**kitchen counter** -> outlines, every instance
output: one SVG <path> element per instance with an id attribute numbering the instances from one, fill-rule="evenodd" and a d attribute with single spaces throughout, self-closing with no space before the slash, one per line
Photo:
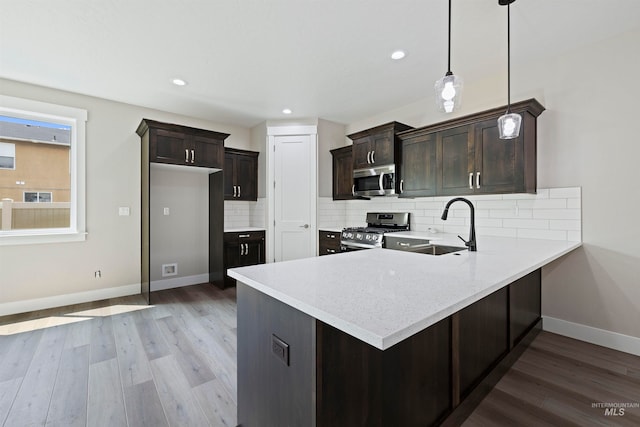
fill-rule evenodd
<path id="1" fill-rule="evenodd" d="M 437 256 L 404 252 L 387 249 L 374 249 L 349 252 L 330 256 L 230 269 L 228 274 L 242 283 L 381 350 L 385 350 L 518 279 L 579 247 L 582 243 L 576 242 L 507 238 L 483 236 L 478 239 L 478 252 L 465 251 Z M 462 242 L 454 235 L 442 233 L 432 234 L 409 232 L 399 232 L 393 234 L 419 237 L 432 236 L 434 243 L 462 246 Z"/>
<path id="2" fill-rule="evenodd" d="M 225 234 L 227 232 L 239 232 L 260 231 L 265 231 L 265 227 L 254 227 L 246 226 L 248 227 L 243 227 L 225 228 L 224 230 Z"/>

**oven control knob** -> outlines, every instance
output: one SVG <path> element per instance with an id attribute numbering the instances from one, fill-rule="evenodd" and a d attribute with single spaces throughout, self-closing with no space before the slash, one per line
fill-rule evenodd
<path id="1" fill-rule="evenodd" d="M 362 240 L 363 237 L 362 234 L 358 233 L 356 235 L 356 239 L 358 240 Z"/>

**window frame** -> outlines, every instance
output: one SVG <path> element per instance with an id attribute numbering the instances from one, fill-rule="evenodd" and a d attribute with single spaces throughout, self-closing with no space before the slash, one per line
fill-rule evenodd
<path id="1" fill-rule="evenodd" d="M 43 194 L 49 194 L 49 199 L 48 203 L 53 202 L 53 192 L 49 191 L 23 191 L 23 198 L 22 202 L 29 203 L 42 203 L 40 199 L 40 195 Z M 30 202 L 26 200 L 26 197 L 27 193 L 35 193 L 36 197 L 36 201 L 34 202 Z"/>
<path id="2" fill-rule="evenodd" d="M 15 143 L 1 142 L 0 140 L 0 145 L 4 144 L 9 145 L 13 145 L 13 155 L 12 157 L 8 156 L 1 156 L 3 157 L 8 157 L 13 159 L 13 167 L 10 168 L 6 167 L 2 167 L 0 164 L 0 170 L 15 170 L 16 164 L 15 147 Z"/>
<path id="3" fill-rule="evenodd" d="M 0 94 L 0 115 L 4 115 L 26 119 L 57 123 L 71 126 L 70 161 L 71 176 L 70 181 L 70 198 L 71 202 L 70 221 L 70 228 L 55 228 L 8 230 L 0 230 L 0 246 L 13 245 L 86 241 L 86 157 L 86 132 L 87 110 L 78 108 L 7 96 Z"/>

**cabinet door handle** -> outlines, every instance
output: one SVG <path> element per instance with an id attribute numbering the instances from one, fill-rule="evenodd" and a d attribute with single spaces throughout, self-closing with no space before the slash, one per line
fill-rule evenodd
<path id="1" fill-rule="evenodd" d="M 372 152 L 368 151 L 367 154 L 367 162 L 368 164 L 372 163 L 370 161 L 370 153 Z"/>
<path id="2" fill-rule="evenodd" d="M 241 234 L 237 237 L 242 238 L 249 238 L 250 236 L 250 234 Z"/>
<path id="3" fill-rule="evenodd" d="M 480 189 L 480 172 L 477 172 L 476 177 L 476 188 L 479 189 Z"/>
<path id="4" fill-rule="evenodd" d="M 247 243 L 244 244 L 245 248 L 245 255 L 248 255 L 249 251 L 249 247 Z"/>
<path id="5" fill-rule="evenodd" d="M 373 164 L 375 163 L 375 159 L 374 154 L 375 156 L 375 151 L 374 149 L 371 153 L 371 163 Z"/>
<path id="6" fill-rule="evenodd" d="M 189 150 L 187 149 L 185 149 L 185 162 L 188 163 L 189 161 Z"/>
<path id="7" fill-rule="evenodd" d="M 333 234 L 327 234 L 326 236 L 329 238 L 335 239 L 335 235 Z"/>
<path id="8" fill-rule="evenodd" d="M 193 148 L 191 151 L 191 162 L 193 165 L 195 158 L 195 151 Z"/>
<path id="9" fill-rule="evenodd" d="M 242 242 L 240 245 L 240 256 L 243 256 L 244 254 L 244 245 Z"/>
<path id="10" fill-rule="evenodd" d="M 469 173 L 469 188 L 472 189 L 473 189 L 473 173 L 471 173 L 473 172 Z"/>
<path id="11" fill-rule="evenodd" d="M 402 195 L 403 191 L 403 178 L 400 182 L 400 192 Z"/>
<path id="12" fill-rule="evenodd" d="M 352 196 L 355 196 L 355 185 L 356 184 L 352 185 Z"/>
<path id="13" fill-rule="evenodd" d="M 241 197 L 241 186 L 239 185 L 237 186 L 238 190 L 238 196 L 237 196 L 238 198 Z"/>
<path id="14" fill-rule="evenodd" d="M 336 250 L 332 249 L 327 249 L 327 252 L 330 253 L 336 253 Z"/>
<path id="15" fill-rule="evenodd" d="M 233 189 L 233 196 L 235 199 L 237 192 L 236 187 L 234 184 Z"/>

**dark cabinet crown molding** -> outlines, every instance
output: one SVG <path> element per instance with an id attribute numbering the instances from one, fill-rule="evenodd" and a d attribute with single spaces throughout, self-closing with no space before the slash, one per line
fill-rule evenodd
<path id="1" fill-rule="evenodd" d="M 352 139 L 356 139 L 373 134 L 379 133 L 391 130 L 397 133 L 413 129 L 413 127 L 400 122 L 393 121 L 388 123 L 347 135 L 348 138 Z"/>
<path id="2" fill-rule="evenodd" d="M 397 135 L 401 140 L 410 137 L 425 135 L 430 133 L 468 124 L 473 124 L 485 120 L 493 118 L 497 118 L 505 113 L 507 106 L 502 106 L 441 122 L 436 123 L 413 129 L 400 132 Z M 518 113 L 527 113 L 536 118 L 546 109 L 535 98 L 530 99 L 511 104 L 510 108 L 511 112 Z"/>
<path id="3" fill-rule="evenodd" d="M 142 136 L 151 128 L 161 129 L 169 131 L 184 132 L 193 135 L 197 135 L 213 137 L 223 140 L 230 136 L 230 134 L 209 130 L 200 129 L 187 126 L 169 123 L 161 122 L 143 118 L 136 131 L 139 136 Z"/>

